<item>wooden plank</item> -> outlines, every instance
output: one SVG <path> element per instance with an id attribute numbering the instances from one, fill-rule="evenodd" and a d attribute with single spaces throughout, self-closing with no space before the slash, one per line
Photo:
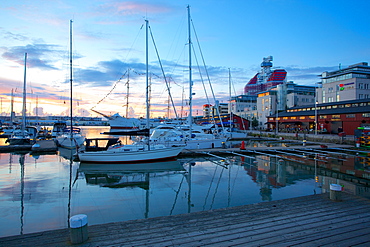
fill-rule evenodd
<path id="1" fill-rule="evenodd" d="M 269 246 L 309 245 L 313 246 L 346 243 L 352 246 L 356 244 L 369 244 L 370 232 L 366 229 L 370 229 L 370 203 L 367 199 L 344 194 L 342 202 L 335 202 L 328 199 L 328 194 L 288 199 L 216 210 L 179 215 L 89 226 L 89 239 L 82 246 L 197 246 L 206 245 L 229 246 L 245 245 L 252 246 L 271 245 Z M 41 244 L 45 246 L 64 246 L 69 245 L 69 229 L 58 230 L 10 237 L 0 238 L 0 246 L 37 246 Z"/>

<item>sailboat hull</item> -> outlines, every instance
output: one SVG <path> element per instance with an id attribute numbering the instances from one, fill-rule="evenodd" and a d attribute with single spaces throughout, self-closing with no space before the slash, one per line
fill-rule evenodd
<path id="1" fill-rule="evenodd" d="M 92 174 L 121 174 L 143 172 L 152 172 L 175 171 L 185 171 L 184 167 L 181 164 L 178 160 L 169 160 L 162 162 L 151 162 L 135 163 L 113 164 L 106 163 L 102 164 L 94 163 L 95 164 L 81 162 L 78 171 L 81 171 L 85 173 Z"/>
<path id="2" fill-rule="evenodd" d="M 83 151 L 78 153 L 78 158 L 79 156 L 80 161 L 84 162 L 103 163 L 131 163 L 135 162 L 137 163 L 146 162 L 150 162 L 163 160 L 167 160 L 175 158 L 185 147 L 170 147 L 168 148 L 164 148 L 147 150 L 147 149 L 140 151 L 135 150 L 133 151 L 125 151 L 121 150 L 113 151 L 112 150 L 92 152 L 85 152 Z"/>
<path id="3" fill-rule="evenodd" d="M 73 149 L 74 148 L 83 146 L 85 138 L 81 135 L 73 135 L 72 139 L 71 136 L 67 134 L 65 134 L 60 136 L 59 136 L 55 139 L 57 143 L 58 146 L 69 149 Z"/>
<path id="4" fill-rule="evenodd" d="M 35 143 L 35 141 L 28 138 L 10 138 L 6 141 L 10 144 L 8 145 L 31 145 Z"/>

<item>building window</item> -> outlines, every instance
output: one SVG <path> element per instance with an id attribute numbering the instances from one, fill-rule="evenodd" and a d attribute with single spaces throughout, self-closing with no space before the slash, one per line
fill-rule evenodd
<path id="1" fill-rule="evenodd" d="M 370 113 L 364 113 L 363 112 L 362 117 L 370 117 Z"/>
<path id="2" fill-rule="evenodd" d="M 348 114 L 347 113 L 346 118 L 355 118 L 355 114 Z"/>
<path id="3" fill-rule="evenodd" d="M 364 99 L 364 95 L 363 94 L 359 94 L 359 99 Z"/>
<path id="4" fill-rule="evenodd" d="M 327 115 L 320 115 L 320 119 L 327 119 Z"/>
<path id="5" fill-rule="evenodd" d="M 306 117 L 305 116 L 301 116 L 301 117 L 298 118 L 300 119 L 305 119 Z"/>
<path id="6" fill-rule="evenodd" d="M 340 119 L 340 115 L 332 115 L 332 119 Z"/>
<path id="7" fill-rule="evenodd" d="M 364 84 L 363 83 L 359 83 L 359 89 L 364 89 Z"/>
<path id="8" fill-rule="evenodd" d="M 315 116 L 309 116 L 309 119 L 315 119 Z"/>

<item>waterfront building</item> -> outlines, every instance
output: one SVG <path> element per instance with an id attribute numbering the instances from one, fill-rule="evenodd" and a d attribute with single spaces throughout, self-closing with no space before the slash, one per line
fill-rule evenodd
<path id="1" fill-rule="evenodd" d="M 316 87 L 314 86 L 308 86 L 295 84 L 294 82 L 290 81 L 283 85 L 279 85 L 278 88 L 279 91 L 278 94 L 281 102 L 284 104 L 279 110 L 284 110 L 297 106 L 311 105 L 315 103 L 315 91 Z"/>
<path id="2" fill-rule="evenodd" d="M 321 79 L 320 86 L 317 91 L 317 99 L 318 103 L 327 103 L 344 101 L 370 98 L 370 67 L 367 62 L 363 62 L 351 65 L 344 69 L 340 68 L 337 70 L 329 72 L 328 71 L 321 73 Z"/>
<path id="3" fill-rule="evenodd" d="M 215 117 L 219 115 L 228 114 L 229 111 L 228 110 L 229 104 L 227 103 L 221 103 L 218 101 L 216 101 L 216 106 L 214 106 L 210 104 L 204 104 L 203 107 L 203 117 L 207 118 L 208 117 Z"/>
<path id="4" fill-rule="evenodd" d="M 337 134 L 344 132 L 350 135 L 354 134 L 355 129 L 362 126 L 370 126 L 370 67 L 366 61 L 349 66 L 344 69 L 340 68 L 337 70 L 329 72 L 323 72 L 321 76 L 321 81 L 316 89 L 316 96 L 312 103 L 312 90 L 306 91 L 311 98 L 307 98 L 310 103 L 306 105 L 302 104 L 291 107 L 287 106 L 287 110 L 280 112 L 271 114 L 266 123 L 268 129 L 275 129 L 277 124 L 280 131 L 304 130 L 313 133 L 326 133 Z"/>
<path id="5" fill-rule="evenodd" d="M 203 107 L 203 117 L 206 118 L 211 116 L 211 111 L 212 105 L 210 104 L 204 104 Z"/>
<path id="6" fill-rule="evenodd" d="M 265 129 L 268 116 L 275 114 L 280 111 L 284 111 L 291 107 L 313 104 L 315 101 L 315 86 L 307 86 L 295 84 L 293 81 L 287 81 L 287 72 L 283 69 L 272 69 L 272 55 L 266 58 L 263 58 L 263 62 L 261 64 L 261 71 L 256 74 L 244 87 L 244 95 L 241 95 L 231 98 L 229 105 L 229 111 L 247 119 L 251 122 L 256 119 L 258 123 L 258 128 Z"/>
<path id="7" fill-rule="evenodd" d="M 219 127 L 231 127 L 240 130 L 248 130 L 250 125 L 250 122 L 246 119 L 235 114 L 221 114 L 220 116 L 208 117 L 194 117 L 195 124 L 196 123 L 201 125 L 204 124 L 214 123 Z"/>
<path id="8" fill-rule="evenodd" d="M 345 101 L 309 105 L 305 106 L 293 107 L 283 112 L 269 116 L 267 123 L 269 129 L 276 129 L 276 122 L 278 125 L 279 131 L 288 132 L 300 132 L 324 134 L 338 134 L 343 132 L 347 135 L 354 135 L 355 129 L 362 126 L 370 126 L 370 99 L 361 99 Z"/>
<path id="9" fill-rule="evenodd" d="M 229 107 L 228 114 L 232 113 L 237 115 L 249 121 L 249 123 L 252 123 L 252 121 L 258 118 L 257 105 L 257 95 L 237 95 L 239 96 L 232 97 L 229 103 Z M 249 126 L 250 128 L 253 126 Z"/>

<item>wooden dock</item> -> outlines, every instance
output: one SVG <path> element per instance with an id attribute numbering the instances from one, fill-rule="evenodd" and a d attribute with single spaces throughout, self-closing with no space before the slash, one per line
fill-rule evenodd
<path id="1" fill-rule="evenodd" d="M 296 198 L 201 212 L 131 221 L 88 226 L 89 238 L 85 243 L 76 246 L 275 246 L 370 246 L 370 200 L 352 195 L 342 193 L 342 201 L 333 201 L 329 199 L 329 194 L 322 194 Z M 70 240 L 69 229 L 63 229 L 10 237 L 0 238 L 0 246 L 71 246 Z"/>
<path id="2" fill-rule="evenodd" d="M 0 146 L 0 152 L 6 152 L 21 151 L 25 151 L 44 152 L 56 152 L 57 150 L 57 146 L 53 140 L 39 140 L 35 143 L 38 144 L 39 144 L 39 146 L 35 148 L 33 145 L 6 145 Z"/>

